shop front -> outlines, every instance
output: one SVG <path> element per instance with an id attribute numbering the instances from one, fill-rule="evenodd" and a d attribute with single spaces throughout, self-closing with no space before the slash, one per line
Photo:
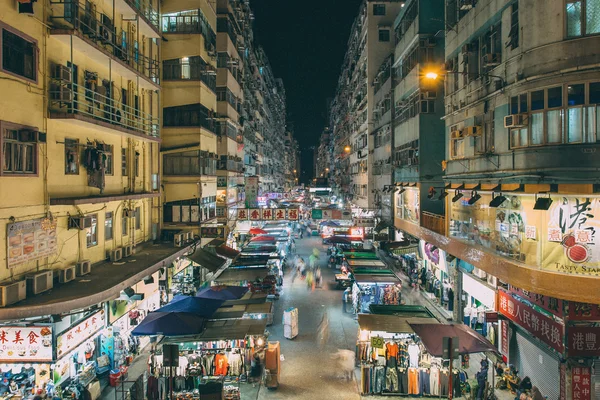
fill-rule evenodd
<path id="1" fill-rule="evenodd" d="M 420 240 L 420 246 L 422 257 L 421 267 L 410 271 L 409 275 L 412 284 L 420 284 L 431 299 L 436 299 L 437 303 L 450 313 L 452 313 L 454 306 L 454 276 L 449 273 L 449 269 L 445 251 L 423 240 Z"/>
<path id="2" fill-rule="evenodd" d="M 401 303 L 401 281 L 391 270 L 381 269 L 375 270 L 363 270 L 353 273 L 354 279 L 354 283 L 352 287 L 352 301 L 354 309 L 354 313 L 369 313 L 371 304 L 378 305 L 397 305 Z"/>
<path id="3" fill-rule="evenodd" d="M 0 384 L 0 397 L 8 397 L 11 393 L 17 396 L 24 396 L 41 390 L 45 392 L 47 383 L 52 381 L 51 366 L 53 358 L 53 326 L 37 326 L 33 327 L 17 326 L 2 326 L 0 330 L 0 370 L 3 378 Z"/>
<path id="4" fill-rule="evenodd" d="M 487 280 L 483 281 L 477 277 L 464 271 L 459 268 L 459 273 L 462 274 L 462 293 L 461 301 L 464 306 L 463 311 L 463 322 L 486 338 L 493 344 L 497 345 L 498 341 L 498 327 L 496 309 L 496 288 L 490 285 Z"/>

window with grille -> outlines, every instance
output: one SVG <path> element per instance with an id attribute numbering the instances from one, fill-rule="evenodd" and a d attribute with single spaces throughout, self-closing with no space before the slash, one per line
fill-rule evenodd
<path id="1" fill-rule="evenodd" d="M 577 0 L 575 1 L 567 1 L 566 4 L 565 14 L 566 20 L 566 31 L 567 37 L 574 37 L 597 34 L 600 33 L 600 0 Z"/>
<path id="2" fill-rule="evenodd" d="M 109 240 L 113 239 L 113 212 L 107 212 L 105 215 L 105 240 Z"/>
<path id="3" fill-rule="evenodd" d="M 1 44 L 1 49 L 2 69 L 3 71 L 26 79 L 35 82 L 37 81 L 37 55 L 38 53 L 37 42 L 32 39 L 27 39 L 25 34 L 20 34 L 18 31 L 2 27 Z"/>
<path id="4" fill-rule="evenodd" d="M 141 207 L 136 207 L 135 210 L 135 229 L 137 230 L 141 229 L 141 216 L 142 218 L 141 211 Z"/>
<path id="5" fill-rule="evenodd" d="M 128 176 L 128 157 L 127 150 L 129 149 L 123 148 L 121 150 L 121 160 L 122 172 L 122 176 Z"/>
<path id="6" fill-rule="evenodd" d="M 380 16 L 385 16 L 386 12 L 386 8 L 385 4 L 373 4 L 373 15 Z"/>
<path id="7" fill-rule="evenodd" d="M 37 143 L 33 142 L 28 132 L 20 129 L 4 128 L 2 135 L 2 175 L 37 174 Z"/>
<path id="8" fill-rule="evenodd" d="M 98 239 L 97 214 L 94 214 L 88 217 L 91 219 L 91 226 L 88 228 L 86 228 L 86 239 L 87 247 L 93 247 L 97 245 L 98 243 Z"/>

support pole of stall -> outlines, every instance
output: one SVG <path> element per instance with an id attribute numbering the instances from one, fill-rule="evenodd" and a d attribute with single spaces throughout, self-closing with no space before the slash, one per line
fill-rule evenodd
<path id="1" fill-rule="evenodd" d="M 453 338 L 449 336 L 449 350 L 448 348 L 449 354 L 449 367 L 448 376 L 449 374 L 448 389 L 449 393 L 448 394 L 448 399 L 451 400 L 453 399 L 453 385 L 452 387 L 453 381 L 452 373 L 453 359 Z"/>
<path id="2" fill-rule="evenodd" d="M 170 400 L 173 400 L 173 370 L 172 363 L 169 367 L 169 388 L 170 394 L 169 396 Z"/>

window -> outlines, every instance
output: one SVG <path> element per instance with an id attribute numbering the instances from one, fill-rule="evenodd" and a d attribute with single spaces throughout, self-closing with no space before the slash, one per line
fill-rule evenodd
<path id="1" fill-rule="evenodd" d="M 122 219 L 121 223 L 122 227 L 122 234 L 123 236 L 127 236 L 128 234 L 128 218 L 127 213 L 128 212 L 124 211 L 122 213 Z"/>
<path id="2" fill-rule="evenodd" d="M 97 225 L 97 214 L 94 214 L 88 217 L 91 219 L 91 226 L 88 228 L 86 228 L 86 238 L 87 248 L 92 247 L 97 245 L 98 244 Z"/>
<path id="3" fill-rule="evenodd" d="M 135 210 L 135 229 L 137 230 L 141 229 L 141 207 L 136 207 Z"/>
<path id="4" fill-rule="evenodd" d="M 213 132 L 214 124 L 212 118 L 213 112 L 201 104 L 197 103 L 183 106 L 165 107 L 163 110 L 163 123 L 165 127 L 188 126 L 201 126 Z"/>
<path id="5" fill-rule="evenodd" d="M 139 177 L 139 169 L 140 153 L 136 151 L 135 154 L 135 166 L 134 164 L 135 172 L 135 176 L 138 177 Z"/>
<path id="6" fill-rule="evenodd" d="M 37 82 L 37 54 L 38 50 L 36 41 L 27 37 L 23 34 L 3 26 L 1 39 L 2 45 L 1 55 L 2 61 L 2 70 L 7 73 L 19 76 L 31 81 Z"/>
<path id="7" fill-rule="evenodd" d="M 79 141 L 76 139 L 71 139 L 65 138 L 65 174 L 70 175 L 79 175 Z"/>
<path id="8" fill-rule="evenodd" d="M 465 141 L 464 137 L 459 139 L 451 139 L 451 158 L 463 158 L 465 155 L 464 150 L 465 152 Z"/>
<path id="9" fill-rule="evenodd" d="M 518 148 L 527 146 L 527 128 L 522 128 L 520 129 L 515 129 L 511 130 L 511 148 Z"/>
<path id="10" fill-rule="evenodd" d="M 373 15 L 380 16 L 384 16 L 386 13 L 386 8 L 385 4 L 373 4 Z"/>
<path id="11" fill-rule="evenodd" d="M 519 27 L 519 19 L 518 6 L 518 2 L 512 3 L 511 16 L 511 28 L 508 35 L 508 40 L 506 43 L 506 47 L 510 47 L 512 49 L 518 48 L 519 44 L 519 34 L 520 36 Z"/>
<path id="12" fill-rule="evenodd" d="M 566 6 L 566 25 L 567 37 L 575 37 L 600 33 L 600 0 L 578 0 L 576 1 L 567 1 Z"/>
<path id="13" fill-rule="evenodd" d="M 390 40 L 390 30 L 388 29 L 379 29 L 379 41 L 382 42 L 389 42 Z"/>
<path id="14" fill-rule="evenodd" d="M 98 149 L 102 151 L 103 151 L 106 156 L 105 163 L 105 174 L 109 175 L 113 175 L 113 145 L 110 145 L 104 144 Z"/>
<path id="15" fill-rule="evenodd" d="M 6 124 L 10 127 L 2 127 L 2 175 L 9 175 L 37 174 L 37 145 L 33 137 L 37 132 L 21 129 L 18 125 Z"/>
<path id="16" fill-rule="evenodd" d="M 121 156 L 122 172 L 122 176 L 128 176 L 128 159 L 127 150 L 129 149 L 123 148 L 121 150 Z"/>
<path id="17" fill-rule="evenodd" d="M 105 240 L 109 240 L 113 239 L 113 212 L 107 212 L 105 215 Z"/>

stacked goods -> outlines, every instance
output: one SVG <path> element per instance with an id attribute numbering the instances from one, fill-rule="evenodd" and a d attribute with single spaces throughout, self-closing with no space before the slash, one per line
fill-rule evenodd
<path id="1" fill-rule="evenodd" d="M 285 338 L 291 339 L 295 338 L 298 334 L 298 312 L 297 308 L 290 307 L 284 311 L 283 315 L 284 335 Z"/>
<path id="2" fill-rule="evenodd" d="M 270 389 L 275 389 L 279 386 L 280 363 L 280 346 L 279 342 L 269 342 L 266 350 L 265 359 L 265 386 Z"/>

